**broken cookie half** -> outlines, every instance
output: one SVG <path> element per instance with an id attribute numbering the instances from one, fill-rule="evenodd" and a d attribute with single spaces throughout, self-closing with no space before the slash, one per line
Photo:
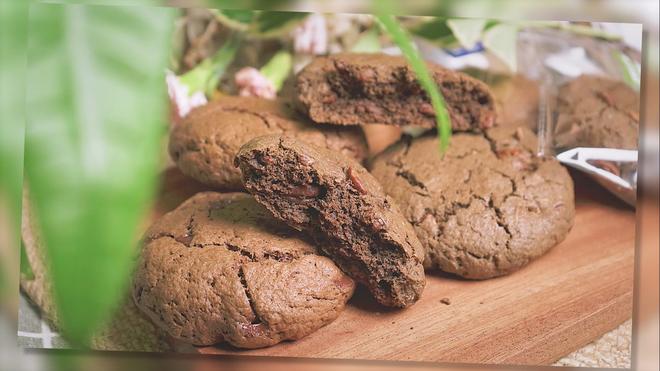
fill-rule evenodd
<path id="1" fill-rule="evenodd" d="M 380 184 L 358 163 L 335 152 L 313 146 L 286 136 L 273 135 L 256 138 L 242 146 L 234 161 L 240 169 L 245 187 L 251 193 L 278 218 L 298 230 L 304 231 L 316 240 L 321 250 L 333 259 L 342 270 L 355 280 L 365 285 L 380 304 L 395 307 L 406 307 L 419 300 L 425 284 L 422 262 L 423 258 L 423 249 L 412 227 L 403 216 L 391 198 L 385 195 Z"/>
<path id="2" fill-rule="evenodd" d="M 435 112 L 425 92 L 420 85 L 414 72 L 404 57 L 381 54 L 341 53 L 325 57 L 318 57 L 302 70 L 296 78 L 296 105 L 315 122 L 343 125 L 371 124 L 376 123 L 402 126 L 411 125 L 429 128 L 435 127 L 436 123 Z M 479 131 L 495 125 L 496 117 L 494 98 L 486 84 L 463 73 L 449 70 L 432 63 L 427 63 L 430 72 L 444 98 L 453 129 L 459 131 Z"/>

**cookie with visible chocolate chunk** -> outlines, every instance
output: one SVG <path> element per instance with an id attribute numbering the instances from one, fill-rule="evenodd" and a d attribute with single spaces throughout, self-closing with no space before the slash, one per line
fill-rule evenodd
<path id="1" fill-rule="evenodd" d="M 338 151 L 359 161 L 365 160 L 368 152 L 364 136 L 359 128 L 343 128 L 327 125 L 320 126 L 307 123 L 286 107 L 283 102 L 250 97 L 236 97 L 226 96 L 195 109 L 180 123 L 175 126 L 170 134 L 169 151 L 171 157 L 183 173 L 204 184 L 220 190 L 231 191 L 242 190 L 239 171 L 232 165 L 233 158 L 242 144 L 255 137 L 268 134 L 285 134 L 316 145 Z"/>
<path id="2" fill-rule="evenodd" d="M 236 157 L 236 163 L 240 168 L 246 189 L 278 218 L 298 230 L 306 231 L 310 236 L 316 239 L 322 251 L 328 255 L 350 276 L 367 287 L 376 299 L 383 305 L 397 307 L 407 307 L 418 300 L 424 288 L 425 280 L 422 263 L 423 250 L 411 225 L 407 222 L 391 199 L 383 193 L 381 186 L 361 165 L 339 154 L 286 137 L 274 135 L 256 138 L 244 145 Z"/>
<path id="3" fill-rule="evenodd" d="M 277 220 L 249 194 L 204 192 L 197 194 L 157 221 L 145 234 L 144 244 L 133 280 L 132 294 L 137 307 L 174 338 L 196 345 L 211 345 L 225 341 L 239 348 L 255 348 L 273 345 L 285 340 L 300 339 L 333 321 L 341 312 L 354 290 L 354 281 L 347 276 L 328 258 L 319 255 L 315 247 L 301 238 L 301 234 Z"/>
<path id="4" fill-rule="evenodd" d="M 372 173 L 383 185 L 385 191 L 398 203 L 407 219 L 413 226 L 426 251 L 424 263 L 426 269 L 436 268 L 471 279 L 483 279 L 507 274 L 520 268 L 563 240 L 572 227 L 574 216 L 574 193 L 572 181 L 567 171 L 555 159 L 536 157 L 537 137 L 526 127 L 496 127 L 482 134 L 459 133 L 452 136 L 451 144 L 442 157 L 438 151 L 438 140 L 434 135 L 396 144 L 374 160 Z"/>
<path id="5" fill-rule="evenodd" d="M 314 122 L 347 125 L 367 124 L 374 123 L 396 125 L 413 125 L 430 128 L 436 125 L 435 112 L 425 92 L 418 82 L 415 74 L 404 57 L 381 54 L 340 53 L 334 55 L 316 58 L 299 73 L 296 80 L 296 92 L 297 106 L 305 112 Z M 493 97 L 486 85 L 480 81 L 460 72 L 448 70 L 429 62 L 428 66 L 431 74 L 444 97 L 454 130 L 479 130 L 490 127 L 495 123 L 496 116 Z"/>
<path id="6" fill-rule="evenodd" d="M 557 121 L 555 129 L 555 144 L 561 148 L 584 147 L 599 147 L 629 149 L 637 149 L 639 132 L 639 115 L 640 99 L 639 94 L 623 82 L 597 76 L 583 75 L 560 87 L 557 97 Z"/>

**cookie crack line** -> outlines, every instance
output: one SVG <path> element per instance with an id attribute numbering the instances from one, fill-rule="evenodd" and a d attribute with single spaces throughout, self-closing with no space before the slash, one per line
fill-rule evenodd
<path id="1" fill-rule="evenodd" d="M 300 254 L 292 254 L 288 252 L 276 251 L 264 251 L 262 255 L 257 255 L 250 251 L 242 248 L 239 246 L 229 242 L 191 243 L 191 241 L 182 240 L 182 238 L 171 233 L 163 232 L 146 238 L 144 243 L 150 243 L 161 238 L 170 238 L 174 240 L 188 248 L 196 248 L 215 247 L 224 248 L 231 252 L 237 253 L 247 258 L 251 262 L 259 262 L 267 260 L 270 260 L 282 263 L 290 263 L 309 255 L 314 255 L 314 253 L 307 251 L 301 251 Z"/>
<path id="2" fill-rule="evenodd" d="M 424 183 L 418 179 L 414 173 L 402 167 L 399 167 L 399 171 L 398 169 L 395 174 L 400 177 L 401 177 L 405 180 L 412 186 L 416 188 L 420 188 L 426 192 L 428 192 L 428 190 Z"/>
<path id="3" fill-rule="evenodd" d="M 456 216 L 459 210 L 471 208 L 472 203 L 476 200 L 478 200 L 486 202 L 486 200 L 478 195 L 472 195 L 469 202 L 463 203 L 457 201 L 451 202 L 451 206 L 449 210 L 442 215 L 440 219 L 437 214 L 430 212 L 425 214 L 425 218 L 427 215 L 431 215 L 436 219 L 436 223 L 440 226 L 436 235 L 436 239 L 440 238 L 444 232 L 446 227 L 446 224 L 452 216 Z M 497 264 L 495 257 L 495 255 L 480 256 L 464 248 L 460 248 L 452 245 L 448 245 L 451 249 L 462 252 L 476 259 L 491 261 L 495 264 Z M 508 224 L 505 228 L 497 219 L 497 224 L 504 229 L 508 236 L 506 244 L 507 250 L 509 247 L 512 236 L 508 228 Z M 492 199 L 487 200 L 489 206 L 494 210 L 497 217 L 497 211 L 491 205 Z"/>
<path id="4" fill-rule="evenodd" d="M 638 114 L 632 111 L 622 108 L 610 94 L 608 90 L 602 91 L 595 91 L 595 96 L 605 103 L 609 107 L 613 108 L 617 111 L 627 116 L 633 120 L 638 122 L 639 118 Z"/>
<path id="5" fill-rule="evenodd" d="M 262 319 L 257 310 L 256 305 L 253 299 L 250 291 L 247 284 L 244 271 L 244 265 L 239 266 L 237 274 L 245 295 L 247 299 L 252 312 L 255 318 L 249 324 L 265 324 L 267 327 L 267 322 Z"/>

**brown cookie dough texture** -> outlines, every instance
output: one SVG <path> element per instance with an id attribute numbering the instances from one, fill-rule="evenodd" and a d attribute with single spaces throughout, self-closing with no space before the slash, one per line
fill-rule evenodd
<path id="1" fill-rule="evenodd" d="M 430 128 L 436 125 L 434 110 L 425 93 L 417 81 L 416 75 L 404 57 L 378 54 L 341 53 L 325 57 L 318 57 L 302 70 L 297 77 L 297 106 L 305 112 L 314 122 L 349 125 L 377 123 L 395 125 L 415 125 Z M 432 63 L 427 63 L 432 76 L 437 83 L 444 97 L 454 130 L 477 130 L 490 127 L 495 123 L 496 116 L 493 97 L 485 84 L 465 74 L 445 69 Z"/>
<path id="2" fill-rule="evenodd" d="M 436 268 L 468 278 L 481 279 L 504 275 L 520 268 L 564 239 L 572 226 L 574 217 L 574 193 L 572 181 L 567 171 L 555 160 L 536 157 L 537 139 L 528 128 L 499 127 L 488 130 L 484 135 L 461 133 L 452 136 L 451 143 L 443 157 L 439 155 L 437 138 L 428 136 L 394 146 L 377 158 L 374 163 L 372 173 L 401 207 L 404 214 L 413 225 L 426 251 L 424 265 L 426 269 Z"/>
<path id="3" fill-rule="evenodd" d="M 251 193 L 277 217 L 296 229 L 305 231 L 318 241 L 321 249 L 328 255 L 351 277 L 365 285 L 380 303 L 387 306 L 404 307 L 412 304 L 419 299 L 425 284 L 422 262 L 424 257 L 423 249 L 412 227 L 405 219 L 390 197 L 385 195 L 380 185 L 361 165 L 339 154 L 283 136 L 267 136 L 254 139 L 243 146 L 236 157 L 247 190 Z"/>
<path id="4" fill-rule="evenodd" d="M 343 309 L 354 290 L 354 282 L 342 272 L 330 259 L 318 255 L 314 247 L 298 237 L 299 233 L 273 218 L 270 213 L 247 194 L 237 193 L 224 194 L 208 192 L 195 195 L 175 210 L 165 215 L 148 230 L 134 277 L 133 298 L 138 307 L 174 338 L 197 345 L 210 345 L 225 341 L 236 347 L 251 348 L 270 346 L 285 340 L 302 338 L 334 320 Z"/>
<path id="5" fill-rule="evenodd" d="M 192 111 L 182 122 L 174 127 L 170 135 L 169 150 L 171 157 L 183 173 L 205 184 L 220 190 L 234 191 L 242 189 L 239 171 L 232 164 L 233 159 L 241 145 L 255 137 L 268 134 L 285 134 L 316 145 L 338 151 L 359 161 L 364 160 L 367 155 L 366 143 L 360 128 L 339 128 L 335 126 L 310 125 L 299 119 L 281 102 L 249 97 L 228 97 L 219 99 Z"/>
<path id="6" fill-rule="evenodd" d="M 578 78 L 567 83 L 560 88 L 557 98 L 557 108 L 558 115 L 555 133 L 555 141 L 557 146 L 561 148 L 584 147 L 599 147 L 629 149 L 637 149 L 638 145 L 639 125 L 639 94 L 623 82 L 595 76 L 583 75 Z"/>

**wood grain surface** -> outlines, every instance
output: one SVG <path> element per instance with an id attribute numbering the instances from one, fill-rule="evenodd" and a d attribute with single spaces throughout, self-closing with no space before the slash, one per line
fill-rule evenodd
<path id="1" fill-rule="evenodd" d="M 389 310 L 376 304 L 362 288 L 358 290 L 345 310 L 336 321 L 303 339 L 257 350 L 238 350 L 222 344 L 214 347 L 194 348 L 198 352 L 208 354 L 232 354 L 324 358 L 513 364 L 548 364 L 587 344 L 632 316 L 635 231 L 635 212 L 592 182 L 572 171 L 576 184 L 576 215 L 575 224 L 567 239 L 542 257 L 521 270 L 505 277 L 482 281 L 468 281 L 437 272 L 427 275 L 427 285 L 421 301 L 406 310 Z M 175 207 L 186 198 L 205 188 L 185 178 L 174 168 L 165 173 L 164 186 L 154 212 L 154 218 Z M 442 303 L 446 297 L 450 304 Z"/>

